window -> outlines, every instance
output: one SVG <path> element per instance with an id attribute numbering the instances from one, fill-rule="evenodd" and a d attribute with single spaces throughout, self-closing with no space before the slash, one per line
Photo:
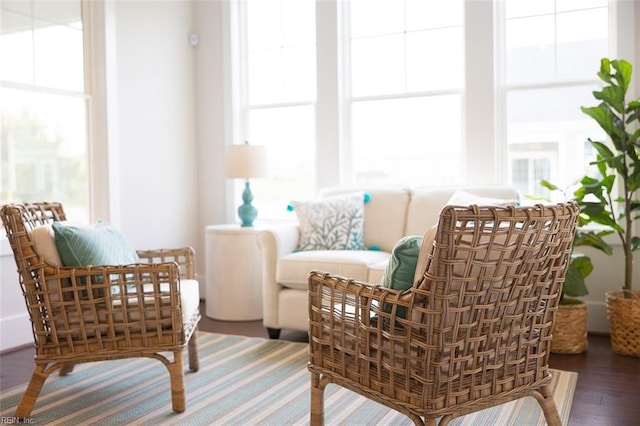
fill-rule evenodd
<path id="1" fill-rule="evenodd" d="M 506 0 L 504 4 L 504 77 L 503 86 L 506 110 L 506 131 L 511 180 L 523 193 L 546 197 L 548 193 L 538 184 L 543 178 L 563 187 L 568 187 L 586 172 L 585 166 L 591 153 L 585 150 L 585 141 L 588 135 L 593 138 L 605 138 L 594 121 L 580 111 L 580 106 L 595 105 L 591 92 L 598 87 L 597 73 L 601 57 L 608 57 L 608 9 L 606 0 L 595 0 L 580 2 L 549 0 L 533 2 Z"/>
<path id="2" fill-rule="evenodd" d="M 634 43 L 620 43 L 623 51 L 613 53 L 611 35 L 629 33 L 635 24 L 622 17 L 629 4 L 604 0 L 479 1 L 391 0 L 308 0 L 301 2 L 248 0 L 240 40 L 245 40 L 247 59 L 234 76 L 237 84 L 246 88 L 248 95 L 238 101 L 242 107 L 234 117 L 238 126 L 249 141 L 269 146 L 272 176 L 260 184 L 281 210 L 288 199 L 312 197 L 321 186 L 396 184 L 408 185 L 515 184 L 524 195 L 546 196 L 539 182 L 543 178 L 566 188 L 585 173 L 593 153 L 585 139 L 605 139 L 600 129 L 579 107 L 596 104 L 591 92 L 599 87 L 597 75 L 600 59 L 633 53 Z M 256 189 L 256 204 L 262 194 Z"/>
<path id="3" fill-rule="evenodd" d="M 419 185 L 455 183 L 460 175 L 462 148 L 462 93 L 464 81 L 463 1 L 367 0 L 350 0 L 349 5 L 350 26 L 349 63 L 351 95 L 351 133 L 347 140 L 351 147 L 356 184 L 406 184 Z"/>
<path id="4" fill-rule="evenodd" d="M 242 143 L 245 139 L 251 144 L 267 146 L 269 179 L 254 180 L 252 185 L 261 218 L 286 215 L 286 204 L 289 199 L 307 198 L 314 193 L 315 108 L 316 88 L 315 33 L 315 5 L 313 0 L 248 0 L 240 10 L 244 15 L 245 43 L 241 43 L 241 63 L 245 63 L 246 77 L 243 86 L 244 111 L 243 134 L 235 143 Z"/>
<path id="5" fill-rule="evenodd" d="M 63 202 L 68 213 L 81 218 L 89 218 L 88 137 L 87 125 L 89 96 L 85 93 L 84 68 L 84 30 L 81 1 L 54 1 L 33 0 L 29 1 L 3 1 L 1 5 L 2 20 L 0 44 L 3 55 L 0 92 L 1 130 L 0 171 L 1 175 L 0 202 L 54 200 Z"/>

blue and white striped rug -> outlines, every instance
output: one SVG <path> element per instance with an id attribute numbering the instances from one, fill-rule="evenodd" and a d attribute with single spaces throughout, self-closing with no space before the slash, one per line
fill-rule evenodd
<path id="1" fill-rule="evenodd" d="M 200 332 L 199 339 L 200 369 L 197 373 L 187 372 L 185 377 L 187 410 L 179 415 L 171 410 L 168 372 L 162 364 L 152 359 L 134 359 L 78 365 L 70 376 L 63 377 L 52 375 L 46 382 L 32 414 L 33 423 L 52 425 L 257 425 L 300 425 L 309 423 L 310 387 L 310 374 L 306 367 L 308 356 L 307 344 Z M 413 424 L 405 416 L 337 386 L 329 385 L 325 393 L 325 424 L 355 425 L 359 424 L 388 425 Z M 545 424 L 541 410 L 534 398 L 526 398 L 457 419 L 450 424 L 461 425 L 530 425 Z M 563 424 L 567 424 L 578 373 L 555 370 L 554 375 L 554 396 Z M 25 389 L 26 384 L 3 392 L 0 398 L 0 415 L 4 418 L 11 417 Z"/>

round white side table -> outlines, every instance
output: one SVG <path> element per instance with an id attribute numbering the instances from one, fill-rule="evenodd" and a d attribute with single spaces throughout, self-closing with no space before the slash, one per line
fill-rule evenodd
<path id="1" fill-rule="evenodd" d="M 205 228 L 206 259 L 206 316 L 213 319 L 232 321 L 243 321 L 258 320 L 262 318 L 262 268 L 261 255 L 257 242 L 257 233 L 262 229 L 255 227 L 244 227 L 234 224 L 227 225 L 210 225 Z"/>

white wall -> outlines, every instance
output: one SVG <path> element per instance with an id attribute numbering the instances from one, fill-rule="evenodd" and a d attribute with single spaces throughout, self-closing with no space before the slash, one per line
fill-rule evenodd
<path id="1" fill-rule="evenodd" d="M 107 75 L 108 92 L 115 95 L 117 103 L 111 111 L 117 124 L 116 128 L 109 127 L 111 222 L 118 226 L 137 248 L 160 248 L 194 244 L 198 233 L 197 220 L 199 206 L 197 170 L 194 166 L 197 157 L 196 128 L 194 96 L 194 49 L 190 46 L 188 37 L 192 29 L 192 4 L 187 1 L 121 1 L 115 3 L 115 51 L 115 72 Z"/>
<path id="2" fill-rule="evenodd" d="M 196 59 L 195 80 L 197 89 L 195 93 L 198 150 L 197 151 L 197 177 L 199 184 L 199 197 L 197 245 L 197 268 L 199 272 L 201 297 L 205 298 L 205 226 L 213 224 L 228 223 L 234 221 L 233 210 L 228 207 L 233 205 L 233 182 L 224 177 L 224 158 L 225 146 L 233 142 L 232 130 L 230 124 L 230 86 L 227 81 L 230 71 L 229 51 L 225 49 L 225 21 L 222 17 L 229 13 L 229 4 L 225 1 L 203 1 L 195 1 L 193 10 L 194 22 L 194 30 L 200 41 L 195 50 Z"/>
<path id="3" fill-rule="evenodd" d="M 196 248 L 199 278 L 204 287 L 204 226 L 230 220 L 230 182 L 224 179 L 223 170 L 224 145 L 234 140 L 229 118 L 228 54 L 225 50 L 225 14 L 229 13 L 227 1 L 148 1 L 115 1 L 107 3 L 106 37 L 109 41 L 107 56 L 107 92 L 109 96 L 108 148 L 109 220 L 122 230 L 137 248 L 154 248 L 190 245 Z M 0 351 L 32 342 L 31 332 L 17 280 L 16 268 L 6 239 L 0 239 Z M 585 299 L 589 304 L 589 331 L 608 332 L 604 302 L 604 292 L 621 288 L 623 270 L 619 245 L 613 257 L 590 252 L 596 269 L 587 281 L 590 293 Z M 640 44 L 636 43 L 624 56 L 635 64 L 635 94 L 640 92 Z M 188 37 L 191 32 L 199 33 L 201 43 L 195 48 L 189 45 Z M 623 14 L 626 18 L 640 22 L 640 7 L 636 6 L 632 13 Z M 640 289 L 640 267 L 636 253 L 635 289 Z M 639 39 L 637 32 L 627 40 Z"/>
<path id="4" fill-rule="evenodd" d="M 108 162 L 109 212 L 101 212 L 100 217 L 110 221 L 123 232 L 137 249 L 192 246 L 201 254 L 203 245 L 199 240 L 204 231 L 199 221 L 200 193 L 198 174 L 198 146 L 196 138 L 195 87 L 195 50 L 189 43 L 189 35 L 193 30 L 193 2 L 186 0 L 174 1 L 117 1 L 106 4 L 106 38 L 110 40 L 107 55 L 106 90 L 109 95 L 108 118 Z M 5 238 L 0 243 L 2 295 L 0 302 L 0 351 L 33 342 L 24 301 L 20 292 L 15 265 Z"/>

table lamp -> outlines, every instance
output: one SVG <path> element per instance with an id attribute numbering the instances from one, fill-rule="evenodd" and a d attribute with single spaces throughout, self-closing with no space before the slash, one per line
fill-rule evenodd
<path id="1" fill-rule="evenodd" d="M 247 141 L 243 145 L 236 144 L 227 146 L 226 155 L 226 178 L 245 178 L 245 187 L 242 196 L 243 204 L 238 207 L 238 214 L 241 220 L 241 227 L 251 227 L 257 216 L 258 210 L 252 205 L 253 197 L 250 187 L 249 179 L 264 177 L 267 175 L 266 162 L 266 150 L 265 146 L 249 145 Z"/>

